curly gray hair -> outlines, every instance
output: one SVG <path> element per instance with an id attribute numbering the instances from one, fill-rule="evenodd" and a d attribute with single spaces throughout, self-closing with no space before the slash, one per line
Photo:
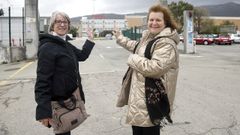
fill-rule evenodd
<path id="1" fill-rule="evenodd" d="M 48 33 L 50 33 L 54 30 L 53 29 L 57 16 L 59 15 L 63 17 L 67 20 L 68 24 L 68 30 L 70 30 L 70 18 L 69 17 L 66 13 L 62 12 L 57 11 L 53 12 L 51 17 L 50 22 L 48 29 Z"/>

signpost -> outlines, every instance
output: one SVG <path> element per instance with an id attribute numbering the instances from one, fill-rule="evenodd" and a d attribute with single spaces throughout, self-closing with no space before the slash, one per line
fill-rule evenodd
<path id="1" fill-rule="evenodd" d="M 184 13 L 184 53 L 195 53 L 195 44 L 193 40 L 193 35 L 194 37 L 193 32 L 193 11 L 191 10 L 185 10 Z"/>

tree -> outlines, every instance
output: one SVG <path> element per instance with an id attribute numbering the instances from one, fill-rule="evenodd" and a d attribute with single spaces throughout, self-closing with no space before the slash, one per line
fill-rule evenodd
<path id="1" fill-rule="evenodd" d="M 73 37 L 76 37 L 78 33 L 78 28 L 73 26 L 71 26 L 70 29 L 69 33 L 73 35 Z"/>
<path id="2" fill-rule="evenodd" d="M 224 21 L 220 24 L 223 25 L 236 25 L 234 23 L 228 20 Z"/>
<path id="3" fill-rule="evenodd" d="M 215 25 L 214 24 L 213 20 L 208 19 L 204 19 L 206 20 L 202 21 L 201 25 L 205 27 L 203 27 L 201 28 L 199 33 L 210 34 L 214 34 L 212 33 L 216 34 L 219 34 L 220 32 L 219 26 Z"/>
<path id="4" fill-rule="evenodd" d="M 194 27 L 195 31 L 198 31 L 196 32 L 201 33 L 201 26 L 204 26 L 202 25 L 203 19 L 203 17 L 207 17 L 208 15 L 208 11 L 206 9 L 199 7 L 195 7 L 194 10 Z"/>
<path id="5" fill-rule="evenodd" d="M 183 26 L 183 14 L 184 10 L 193 10 L 193 5 L 190 4 L 184 1 L 180 0 L 178 3 L 174 2 L 170 3 L 168 6 L 169 8 L 172 12 L 174 17 L 175 17 L 180 29 L 179 31 L 181 31 Z"/>
<path id="6" fill-rule="evenodd" d="M 223 34 L 232 33 L 236 33 L 237 27 L 234 23 L 228 20 L 224 21 L 220 24 L 220 32 Z"/>
<path id="7" fill-rule="evenodd" d="M 3 9 L 0 9 L 0 16 L 4 16 L 4 12 Z"/>

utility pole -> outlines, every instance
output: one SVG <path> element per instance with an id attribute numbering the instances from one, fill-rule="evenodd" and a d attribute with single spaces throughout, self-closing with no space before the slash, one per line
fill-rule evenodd
<path id="1" fill-rule="evenodd" d="M 9 6 L 8 10 L 9 14 L 9 48 L 10 58 L 10 62 L 12 62 L 12 43 L 11 38 L 12 40 L 11 31 L 11 9 Z"/>
<path id="2" fill-rule="evenodd" d="M 27 59 L 35 59 L 36 57 L 38 47 L 39 33 L 39 26 L 38 22 L 39 22 L 38 4 L 38 0 L 25 0 L 25 38 L 26 54 Z"/>
<path id="3" fill-rule="evenodd" d="M 95 1 L 97 0 L 93 0 L 93 7 L 92 20 L 92 25 L 90 30 L 92 31 L 90 31 L 94 36 L 95 26 L 96 21 L 95 18 L 96 20 L 95 16 L 96 18 L 95 13 Z"/>

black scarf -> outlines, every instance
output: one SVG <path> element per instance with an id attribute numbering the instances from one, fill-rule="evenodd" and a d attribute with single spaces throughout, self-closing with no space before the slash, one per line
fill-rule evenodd
<path id="1" fill-rule="evenodd" d="M 146 77 L 145 78 L 145 93 L 147 109 L 152 123 L 155 125 L 159 125 L 163 124 L 161 123 L 164 118 L 168 120 L 168 122 L 172 123 L 172 121 L 170 115 L 170 106 L 167 94 L 166 95 L 166 91 L 161 79 L 157 79 Z M 161 37 L 159 37 L 152 40 L 147 44 L 146 49 L 144 55 L 146 58 L 151 59 L 151 49 L 155 41 Z"/>
<path id="2" fill-rule="evenodd" d="M 161 121 L 164 119 L 166 119 L 169 123 L 173 123 L 172 122 L 170 115 L 170 106 L 167 94 L 166 93 L 165 88 L 163 84 L 161 79 L 157 79 L 146 77 L 145 78 L 145 93 L 147 110 L 150 117 L 151 122 L 155 125 L 160 125 L 165 124 Z M 151 49 L 155 41 L 159 39 L 161 37 L 157 37 L 149 42 L 148 43 L 145 50 L 144 56 L 149 59 L 151 59 Z M 132 69 L 129 67 L 123 78 L 122 84 L 123 83 L 128 80 L 125 78 L 129 75 L 127 74 L 132 74 Z M 133 53 L 135 53 L 139 43 L 137 43 L 137 44 L 134 48 Z M 129 91 L 126 91 L 126 96 L 129 96 Z M 128 79 L 131 80 L 131 79 L 132 78 Z"/>

